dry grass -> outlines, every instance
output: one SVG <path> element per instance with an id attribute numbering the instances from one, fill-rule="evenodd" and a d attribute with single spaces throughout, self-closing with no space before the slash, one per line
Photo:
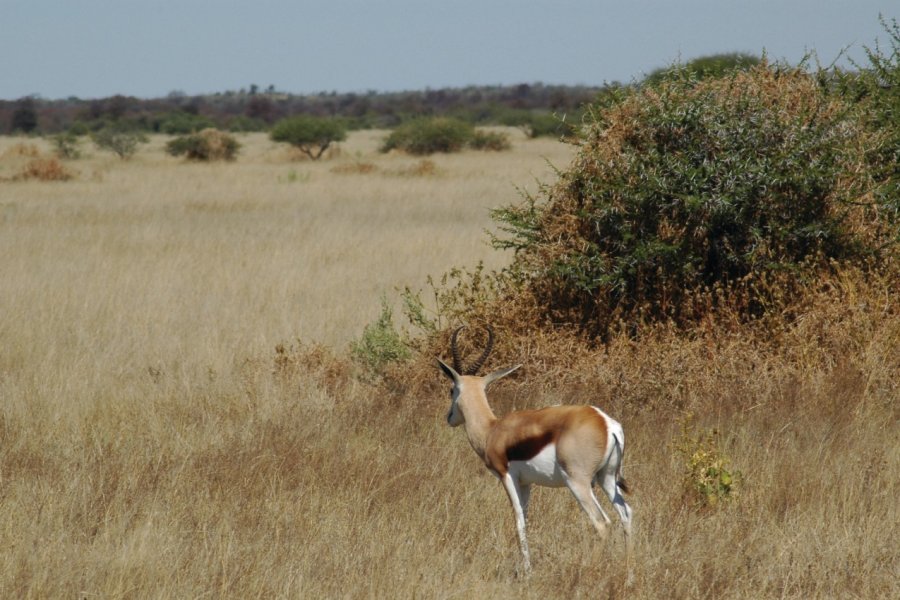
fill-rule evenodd
<path id="1" fill-rule="evenodd" d="M 900 453 L 896 402 L 900 394 L 900 318 L 891 279 L 870 283 L 848 273 L 812 296 L 801 319 L 771 336 L 711 330 L 688 338 L 663 330 L 639 343 L 616 338 L 605 351 L 581 352 L 563 373 L 541 357 L 564 341 L 540 338 L 524 351 L 525 371 L 491 392 L 497 412 L 558 402 L 595 402 L 623 421 L 627 434 L 626 469 L 636 516 L 635 582 L 626 590 L 620 538 L 600 545 L 566 491 L 538 490 L 532 503 L 531 540 L 536 573 L 528 580 L 516 578 L 517 554 L 512 518 L 501 488 L 478 463 L 461 433 L 445 426 L 446 391 L 437 372 L 413 377 L 415 385 L 372 385 L 354 377 L 345 347 L 379 311 L 379 295 L 478 259 L 495 268 L 506 261 L 483 244 L 488 208 L 514 200 L 517 186 L 552 177 L 543 155 L 562 166 L 570 150 L 551 141 L 514 140 L 513 151 L 436 157 L 439 176 L 399 177 L 391 174 L 418 164 L 411 158 L 378 154 L 379 133 L 358 133 L 333 161 L 297 163 L 261 137 L 249 136 L 235 164 L 185 164 L 164 154 L 158 138 L 127 163 L 98 154 L 77 164 L 89 176 L 61 184 L 27 181 L 0 184 L 0 473 L 0 597 L 415 597 L 872 598 L 896 596 Z M 678 453 L 680 415 L 695 412 L 699 428 L 717 428 L 723 452 L 745 476 L 737 500 L 714 510 L 697 511 L 685 502 Z M 330 170 L 342 161 L 374 163 L 376 170 L 351 176 Z M 519 355 L 514 340 L 502 337 L 496 362 Z M 417 357 L 409 368 L 430 370 L 429 357 Z M 0 154 L 14 142 L 1 139 Z"/>

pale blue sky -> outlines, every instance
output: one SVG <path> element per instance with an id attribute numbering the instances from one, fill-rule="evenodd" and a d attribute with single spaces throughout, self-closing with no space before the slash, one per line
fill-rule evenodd
<path id="1" fill-rule="evenodd" d="M 627 82 L 675 60 L 731 51 L 761 53 L 795 62 L 813 48 L 824 63 L 831 63 L 846 46 L 851 57 L 862 58 L 862 47 L 885 37 L 877 16 L 900 17 L 897 0 L 553 0 L 366 0 L 250 0 L 0 0 L 0 98 L 8 100 L 35 93 L 47 98 L 102 97 L 117 94 L 156 98 L 174 90 L 195 94 L 247 87 L 252 83 L 294 93 L 413 90 L 431 88 L 534 82 L 595 85 L 614 80 Z"/>

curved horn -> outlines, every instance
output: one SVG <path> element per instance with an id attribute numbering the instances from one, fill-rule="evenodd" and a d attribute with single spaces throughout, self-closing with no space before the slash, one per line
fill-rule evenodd
<path id="1" fill-rule="evenodd" d="M 457 344 L 458 333 L 466 326 L 463 325 L 455 329 L 451 337 L 451 349 L 453 361 L 453 368 L 460 374 L 464 374 Z"/>
<path id="2" fill-rule="evenodd" d="M 488 338 L 485 350 L 483 352 L 479 358 L 469 367 L 467 374 L 471 375 L 475 375 L 480 368 L 481 368 L 491 352 L 494 342 L 494 334 L 492 328 L 488 325 L 486 328 L 488 334 Z"/>

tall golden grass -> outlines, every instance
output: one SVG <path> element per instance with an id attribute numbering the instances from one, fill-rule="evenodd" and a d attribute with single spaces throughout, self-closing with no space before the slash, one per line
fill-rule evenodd
<path id="1" fill-rule="evenodd" d="M 376 153 L 380 133 L 352 135 L 339 157 L 320 163 L 290 161 L 286 151 L 250 135 L 235 164 L 187 164 L 165 155 L 159 138 L 126 163 L 98 153 L 77 163 L 78 178 L 67 182 L 0 182 L 0 584 L 0 596 L 29 598 L 258 597 L 381 597 L 889 598 L 897 595 L 900 358 L 900 316 L 895 279 L 844 272 L 811 291 L 800 318 L 773 331 L 711 326 L 688 336 L 662 328 L 637 342 L 623 337 L 592 351 L 558 336 L 500 337 L 491 368 L 507 360 L 526 362 L 522 373 L 496 386 L 490 396 L 496 412 L 559 403 L 595 403 L 623 422 L 628 437 L 625 464 L 637 526 L 633 582 L 627 584 L 621 536 L 600 544 L 567 491 L 540 489 L 531 503 L 530 534 L 535 572 L 529 579 L 517 577 L 518 554 L 511 512 L 499 484 L 485 472 L 460 432 L 445 427 L 446 389 L 428 354 L 418 355 L 378 383 L 358 376 L 345 348 L 380 311 L 379 296 L 479 259 L 494 269 L 509 259 L 484 245 L 488 208 L 515 200 L 516 188 L 554 177 L 548 162 L 564 166 L 571 149 L 554 142 L 515 139 L 512 152 L 437 156 L 431 169 L 417 169 L 418 159 Z M 717 429 L 720 450 L 743 475 L 736 499 L 700 509 L 686 497 L 679 422 L 690 411 L 700 431 Z M 342 163 L 375 165 L 373 169 L 333 168 Z"/>

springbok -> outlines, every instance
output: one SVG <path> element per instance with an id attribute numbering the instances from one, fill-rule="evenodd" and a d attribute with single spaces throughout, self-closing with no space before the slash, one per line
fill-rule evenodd
<path id="1" fill-rule="evenodd" d="M 629 490 L 621 475 L 624 446 L 624 434 L 622 425 L 594 406 L 560 406 L 512 412 L 498 419 L 488 404 L 485 390 L 490 384 L 518 369 L 521 365 L 495 371 L 485 376 L 476 375 L 492 350 L 494 339 L 492 328 L 487 328 L 488 338 L 485 350 L 467 370 L 462 367 L 456 340 L 463 327 L 456 328 L 451 337 L 453 368 L 437 358 L 440 369 L 452 381 L 450 409 L 447 416 L 447 423 L 453 427 L 464 425 L 469 442 L 490 472 L 500 479 L 512 505 L 526 574 L 532 571 L 526 535 L 526 517 L 531 486 L 568 487 L 603 540 L 607 537 L 609 518 L 601 507 L 592 489 L 593 482 L 598 482 L 618 513 L 625 531 L 627 560 L 629 555 L 632 511 L 621 494 Z"/>

